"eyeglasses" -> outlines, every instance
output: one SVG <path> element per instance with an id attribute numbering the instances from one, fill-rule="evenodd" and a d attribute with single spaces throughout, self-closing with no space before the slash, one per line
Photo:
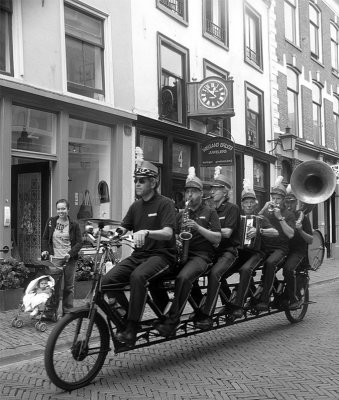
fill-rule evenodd
<path id="1" fill-rule="evenodd" d="M 147 178 L 135 178 L 134 181 L 135 185 L 137 183 L 143 184 L 145 183 Z"/>

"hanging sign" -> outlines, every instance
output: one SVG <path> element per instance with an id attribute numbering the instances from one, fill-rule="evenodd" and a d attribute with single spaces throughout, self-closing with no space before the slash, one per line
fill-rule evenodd
<path id="1" fill-rule="evenodd" d="M 201 145 L 201 166 L 217 166 L 234 165 L 235 161 L 235 155 L 234 142 L 229 139 L 221 137 L 215 137 L 205 141 Z"/>

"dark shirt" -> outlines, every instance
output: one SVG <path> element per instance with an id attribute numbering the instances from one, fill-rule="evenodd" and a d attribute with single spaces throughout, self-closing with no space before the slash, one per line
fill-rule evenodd
<path id="1" fill-rule="evenodd" d="M 265 237 L 265 241 L 264 244 L 266 252 L 271 252 L 277 249 L 281 249 L 287 256 L 289 249 L 289 238 L 285 234 L 281 226 L 281 222 L 274 216 L 274 213 L 271 213 L 266 209 L 263 214 L 267 218 L 269 222 L 272 226 L 274 228 L 278 231 L 279 235 L 275 237 Z M 282 217 L 284 217 L 287 224 L 294 230 L 295 228 L 295 217 L 293 213 L 284 208 L 280 210 Z"/>
<path id="2" fill-rule="evenodd" d="M 140 230 L 159 230 L 165 227 L 172 228 L 174 233 L 176 224 L 174 203 L 170 199 L 157 193 L 149 200 L 147 201 L 140 199 L 134 202 L 130 207 L 121 225 L 123 227 L 130 231 L 136 232 Z M 146 238 L 144 246 L 140 248 L 136 248 L 132 255 L 151 256 L 157 255 L 165 257 L 168 262 L 173 263 L 176 258 L 176 244 L 175 235 L 173 234 L 170 240 L 155 240 L 149 237 Z"/>
<path id="3" fill-rule="evenodd" d="M 221 241 L 216 251 L 217 255 L 219 255 L 226 251 L 232 251 L 234 248 L 239 246 L 240 242 L 239 234 L 240 212 L 239 207 L 235 204 L 228 202 L 226 199 L 216 210 L 220 222 L 221 228 L 228 228 L 234 230 L 229 238 L 222 237 Z"/>
<path id="4" fill-rule="evenodd" d="M 299 255 L 303 256 L 307 253 L 308 245 L 305 241 L 300 234 L 297 229 L 295 229 L 295 233 L 293 238 L 289 240 L 289 245 L 290 253 L 292 252 Z M 313 234 L 311 224 L 308 216 L 306 215 L 305 215 L 302 221 L 302 230 L 306 233 L 310 235 L 312 235 Z M 295 213 L 295 218 L 297 219 L 299 215 L 299 213 Z"/>
<path id="5" fill-rule="evenodd" d="M 200 206 L 196 211 L 189 210 L 189 218 L 197 222 L 201 226 L 205 228 L 214 232 L 220 232 L 221 230 L 220 224 L 217 212 L 209 207 L 204 205 L 200 205 Z M 192 237 L 189 242 L 189 256 L 193 256 L 197 255 L 200 256 L 208 261 L 211 259 L 214 253 L 215 249 L 212 243 L 209 241 L 196 230 L 192 230 Z M 182 219 L 183 217 L 184 211 L 180 211 L 177 216 L 177 229 L 176 233 L 179 234 L 180 232 Z"/>

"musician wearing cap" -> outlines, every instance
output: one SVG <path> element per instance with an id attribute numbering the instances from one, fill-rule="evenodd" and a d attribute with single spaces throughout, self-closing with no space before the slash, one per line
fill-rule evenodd
<path id="1" fill-rule="evenodd" d="M 131 255 L 123 260 L 106 274 L 103 279 L 103 290 L 107 295 L 109 303 L 113 304 L 117 300 L 124 308 L 128 304 L 127 329 L 117 334 L 117 339 L 121 342 L 131 346 L 135 343 L 139 322 L 143 314 L 146 301 L 148 282 L 166 273 L 175 262 L 176 258 L 176 243 L 174 233 L 176 222 L 173 202 L 168 198 L 161 195 L 157 192 L 159 177 L 157 167 L 143 159 L 142 150 L 137 147 L 136 152 L 137 157 L 134 175 L 135 191 L 138 198 L 129 208 L 120 226 L 116 231 L 120 236 L 129 231 L 133 231 L 133 237 L 135 244 L 135 249 Z M 112 285 L 125 282 L 130 284 L 130 296 L 129 305 L 123 291 L 105 290 L 105 285 Z"/>
<path id="2" fill-rule="evenodd" d="M 295 215 L 296 220 L 294 237 L 289 242 L 289 251 L 288 256 L 283 268 L 283 273 L 286 284 L 286 289 L 285 294 L 287 295 L 288 307 L 292 310 L 299 308 L 301 306 L 301 302 L 296 295 L 296 270 L 301 264 L 306 262 L 306 259 L 308 247 L 313 241 L 313 234 L 311 224 L 308 216 L 301 210 L 297 210 L 298 201 L 295 195 L 292 191 L 289 184 L 286 190 L 287 192 L 285 199 L 286 208 Z"/>
<path id="3" fill-rule="evenodd" d="M 271 292 L 273 288 L 274 280 L 276 271 L 280 268 L 285 260 L 289 250 L 289 240 L 294 237 L 295 221 L 295 215 L 284 207 L 284 201 L 286 194 L 286 188 L 282 183 L 283 177 L 279 176 L 276 180 L 275 184 L 271 191 L 271 202 L 267 202 L 259 213 L 265 216 L 273 227 L 278 231 L 279 235 L 276 237 L 267 237 L 265 243 L 265 251 L 268 255 L 264 263 L 263 270 L 263 290 L 258 303 L 256 307 L 258 311 L 265 311 L 269 309 L 269 300 Z"/>
<path id="4" fill-rule="evenodd" d="M 207 269 L 212 260 L 214 252 L 214 246 L 218 245 L 221 239 L 220 224 L 216 211 L 203 204 L 202 200 L 203 196 L 203 182 L 196 176 L 194 167 L 190 167 L 188 176 L 185 185 L 185 197 L 186 203 L 185 210 L 181 211 L 177 216 L 177 234 L 182 237 L 189 233 L 191 234 L 191 238 L 185 242 L 183 246 L 187 246 L 187 257 L 185 251 L 183 264 L 176 278 L 173 302 L 164 321 L 160 321 L 155 326 L 161 335 L 167 337 L 173 335 L 180 322 L 180 317 L 183 311 L 194 283 Z"/>
<path id="5" fill-rule="evenodd" d="M 241 221 L 244 225 L 240 231 L 245 243 L 239 250 L 239 256 L 237 261 L 239 276 L 239 283 L 237 288 L 236 295 L 232 303 L 233 311 L 232 313 L 235 318 L 241 318 L 244 313 L 243 307 L 250 284 L 253 273 L 262 263 L 266 257 L 265 250 L 265 241 L 267 237 L 274 237 L 278 236 L 278 232 L 269 222 L 267 218 L 262 215 L 257 216 L 257 200 L 255 192 L 250 186 L 248 181 L 244 178 L 243 185 L 243 190 L 241 194 L 241 200 L 242 214 Z"/>
<path id="6" fill-rule="evenodd" d="M 204 303 L 195 317 L 195 326 L 201 329 L 208 329 L 212 327 L 212 316 L 216 305 L 219 289 L 221 285 L 220 281 L 225 275 L 229 274 L 237 259 L 238 254 L 239 238 L 238 230 L 240 213 L 239 207 L 235 204 L 229 202 L 229 191 L 231 188 L 231 184 L 224 175 L 220 174 L 221 167 L 216 166 L 213 181 L 209 183 L 211 188 L 210 192 L 212 196 L 221 226 L 221 242 L 215 251 L 214 264 L 208 275 L 208 283 L 206 299 Z"/>

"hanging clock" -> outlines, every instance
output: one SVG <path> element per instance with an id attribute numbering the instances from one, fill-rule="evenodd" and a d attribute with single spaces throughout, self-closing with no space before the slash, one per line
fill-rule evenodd
<path id="1" fill-rule="evenodd" d="M 199 100 L 203 106 L 210 109 L 214 109 L 219 107 L 224 104 L 226 100 L 228 95 L 228 91 L 226 86 L 224 82 L 220 79 L 216 78 L 211 78 L 204 81 L 198 90 L 198 94 Z"/>

